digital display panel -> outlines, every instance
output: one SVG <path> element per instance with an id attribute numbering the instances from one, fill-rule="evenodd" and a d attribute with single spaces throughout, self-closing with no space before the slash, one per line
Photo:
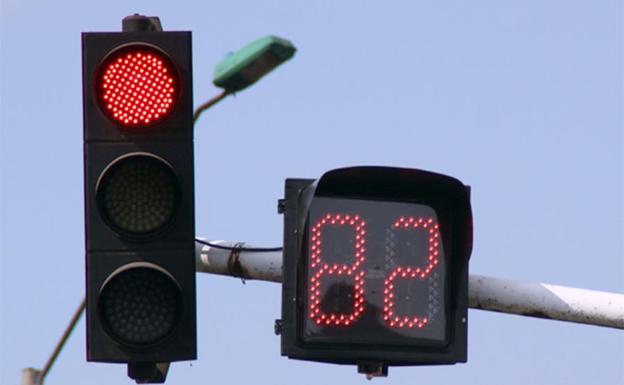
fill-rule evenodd
<path id="1" fill-rule="evenodd" d="M 316 197 L 311 202 L 305 236 L 303 295 L 304 300 L 303 341 L 311 343 L 330 343 L 402 345 L 416 344 L 438 346 L 445 345 L 448 340 L 446 288 L 446 255 L 442 237 L 444 233 L 435 210 L 427 205 L 412 203 Z"/>

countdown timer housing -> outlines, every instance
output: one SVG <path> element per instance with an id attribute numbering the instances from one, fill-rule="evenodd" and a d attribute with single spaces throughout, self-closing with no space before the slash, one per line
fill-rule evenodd
<path id="1" fill-rule="evenodd" d="M 287 179 L 284 203 L 284 240 L 282 326 L 282 355 L 297 359 L 365 366 L 382 365 L 450 364 L 467 361 L 467 314 L 468 262 L 472 246 L 472 220 L 468 188 L 455 178 L 425 171 L 383 167 L 354 167 L 329 171 L 318 180 L 302 179 Z"/>

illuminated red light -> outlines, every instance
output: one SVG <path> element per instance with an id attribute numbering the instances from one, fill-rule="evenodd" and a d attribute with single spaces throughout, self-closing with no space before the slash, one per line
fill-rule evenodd
<path id="1" fill-rule="evenodd" d="M 128 128 L 141 128 L 150 126 L 162 120 L 172 112 L 180 87 L 175 68 L 165 54 L 154 48 L 143 45 L 133 45 L 114 52 L 103 62 L 96 80 L 96 91 L 101 108 L 108 117 L 122 126 Z"/>

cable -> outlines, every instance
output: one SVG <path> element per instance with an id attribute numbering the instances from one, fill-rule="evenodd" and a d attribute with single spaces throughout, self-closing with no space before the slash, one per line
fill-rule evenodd
<path id="1" fill-rule="evenodd" d="M 273 252 L 282 251 L 284 247 L 247 247 L 225 246 L 216 244 L 208 241 L 202 240 L 196 238 L 195 241 L 201 244 L 220 249 L 233 251 L 231 250 L 237 250 L 245 252 Z"/>

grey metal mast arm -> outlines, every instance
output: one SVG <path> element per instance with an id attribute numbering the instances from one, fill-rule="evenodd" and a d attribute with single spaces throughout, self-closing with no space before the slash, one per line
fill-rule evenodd
<path id="1" fill-rule="evenodd" d="M 593 325 L 624 329 L 624 294 L 596 291 L 539 283 L 529 283 L 476 275 L 469 275 L 469 304 L 470 308 Z M 196 271 L 201 272 L 233 276 L 245 279 L 252 279 L 276 282 L 282 282 L 282 251 L 244 251 L 250 246 L 245 244 L 220 241 L 211 241 L 210 243 L 224 247 L 235 248 L 231 250 L 213 247 L 196 242 Z"/>

